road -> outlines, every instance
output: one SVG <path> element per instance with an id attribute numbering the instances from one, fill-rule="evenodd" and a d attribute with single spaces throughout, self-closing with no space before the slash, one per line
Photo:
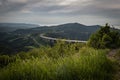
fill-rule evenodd
<path id="1" fill-rule="evenodd" d="M 76 40 L 71 40 L 61 39 L 55 38 L 44 36 L 44 34 L 40 34 L 40 37 L 44 39 L 58 41 L 56 40 L 66 41 L 64 42 L 68 42 L 81 43 L 86 43 L 88 41 Z"/>

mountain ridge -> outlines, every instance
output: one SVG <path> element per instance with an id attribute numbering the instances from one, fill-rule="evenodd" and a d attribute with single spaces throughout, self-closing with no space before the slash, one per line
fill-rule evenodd
<path id="1" fill-rule="evenodd" d="M 37 26 L 41 27 L 40 26 L 36 24 L 32 24 L 22 23 L 0 23 L 0 32 L 10 32 L 14 31 L 18 29 L 26 29 L 34 27 L 39 27 Z"/>

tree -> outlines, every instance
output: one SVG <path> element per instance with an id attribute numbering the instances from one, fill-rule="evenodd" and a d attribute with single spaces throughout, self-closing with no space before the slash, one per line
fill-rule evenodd
<path id="1" fill-rule="evenodd" d="M 92 34 L 87 44 L 88 44 L 88 46 L 96 48 L 99 48 L 100 47 L 100 43 L 99 42 L 101 41 L 100 36 L 102 36 L 97 33 L 94 34 Z"/>
<path id="2" fill-rule="evenodd" d="M 106 35 L 103 35 L 101 42 L 101 48 L 109 48 L 112 41 L 112 39 L 108 34 L 104 34 Z"/>
<path id="3" fill-rule="evenodd" d="M 106 25 L 102 27 L 101 28 L 101 29 L 97 32 L 103 36 L 105 34 L 109 34 L 110 32 L 110 27 L 107 22 Z"/>
<path id="4" fill-rule="evenodd" d="M 109 25 L 108 26 L 108 22 L 105 26 L 100 28 L 101 29 L 96 32 L 97 33 L 92 34 L 90 38 L 89 39 L 87 45 L 88 43 L 88 46 L 96 48 L 115 48 L 120 47 L 120 33 L 115 30 L 116 29 L 111 29 Z"/>

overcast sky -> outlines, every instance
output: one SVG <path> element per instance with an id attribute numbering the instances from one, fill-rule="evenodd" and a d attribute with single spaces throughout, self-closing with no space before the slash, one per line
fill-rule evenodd
<path id="1" fill-rule="evenodd" d="M 101 25 L 105 24 L 107 22 L 111 24 L 112 25 L 120 25 L 120 0 L 0 0 L 0 22 L 7 22 L 32 23 L 44 25 L 48 25 L 59 24 L 64 23 L 77 22 L 88 25 L 100 24 Z"/>

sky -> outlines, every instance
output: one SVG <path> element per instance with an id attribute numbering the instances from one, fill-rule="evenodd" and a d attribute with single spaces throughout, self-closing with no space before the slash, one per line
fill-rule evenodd
<path id="1" fill-rule="evenodd" d="M 108 23 L 112 25 L 119 26 L 120 24 L 120 0 L 0 0 L 0 22 L 18 23 L 31 23 L 43 25 L 50 25 L 68 23 L 72 23 L 76 22 L 87 25 L 97 25 L 95 24 L 101 25 L 105 25 L 103 24 Z"/>

